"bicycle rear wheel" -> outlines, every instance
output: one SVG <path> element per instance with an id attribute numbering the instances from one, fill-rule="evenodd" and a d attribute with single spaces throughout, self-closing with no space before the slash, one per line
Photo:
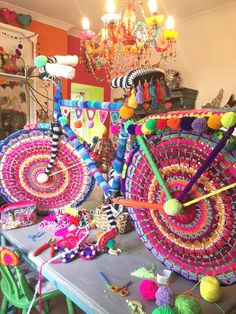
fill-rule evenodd
<path id="1" fill-rule="evenodd" d="M 138 233 L 143 242 L 153 255 L 170 269 L 191 280 L 198 280 L 206 275 L 217 276 L 221 283 L 230 284 L 236 281 L 236 265 L 235 261 L 236 255 L 236 187 L 187 207 L 186 207 L 183 214 L 175 216 L 169 216 L 162 210 L 156 211 L 143 208 L 128 208 Z M 150 150 L 157 166 L 161 173 L 173 198 L 177 198 L 208 155 L 219 140 L 212 135 L 206 134 L 199 135 L 186 131 L 168 131 L 149 137 L 148 141 Z M 122 184 L 125 198 L 139 201 L 154 202 L 160 204 L 164 204 L 166 200 L 165 194 L 157 181 L 141 148 L 136 143 L 126 162 L 126 170 Z M 228 144 L 220 153 L 208 169 L 193 187 L 185 200 L 188 201 L 233 183 L 236 179 L 236 150 Z"/>
<path id="2" fill-rule="evenodd" d="M 37 178 L 40 173 L 44 173 L 50 158 L 52 142 L 49 131 L 45 129 L 36 129 L 32 130 L 20 130 L 5 139 L 0 146 L 0 181 L 1 179 L 0 191 L 1 195 L 8 201 L 32 200 L 36 202 L 38 210 L 44 212 L 62 208 L 68 205 L 75 206 L 79 205 L 85 201 L 93 187 L 94 181 L 87 167 L 82 160 L 79 154 L 64 134 L 59 139 L 58 153 L 51 174 L 55 173 L 57 174 L 49 176 L 48 182 L 42 183 L 38 182 Z"/>

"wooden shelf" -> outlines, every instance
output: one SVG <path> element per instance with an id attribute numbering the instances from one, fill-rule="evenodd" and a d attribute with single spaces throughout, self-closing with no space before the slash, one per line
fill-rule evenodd
<path id="1" fill-rule="evenodd" d="M 12 74 L 0 71 L 0 76 L 5 77 L 10 79 L 21 80 L 26 80 L 26 76 L 24 75 L 22 75 Z"/>

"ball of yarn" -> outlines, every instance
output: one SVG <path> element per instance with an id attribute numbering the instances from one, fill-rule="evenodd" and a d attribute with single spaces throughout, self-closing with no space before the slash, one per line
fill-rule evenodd
<path id="1" fill-rule="evenodd" d="M 38 68 L 40 68 L 44 66 L 47 62 L 47 57 L 43 55 L 40 55 L 34 58 L 34 65 Z"/>
<path id="2" fill-rule="evenodd" d="M 224 114 L 221 120 L 222 125 L 227 128 L 232 127 L 236 125 L 236 113 L 232 112 L 228 112 Z"/>
<path id="3" fill-rule="evenodd" d="M 158 121 L 157 119 L 156 125 L 157 129 L 162 130 L 166 129 L 167 127 L 167 120 L 165 119 L 159 119 Z"/>
<path id="4" fill-rule="evenodd" d="M 158 288 L 156 282 L 151 280 L 145 279 L 146 280 L 142 280 L 139 285 L 139 293 L 142 298 L 146 300 L 155 300 L 155 295 Z"/>
<path id="5" fill-rule="evenodd" d="M 192 130 L 192 124 L 195 119 L 194 117 L 183 117 L 182 119 L 181 117 L 180 123 L 180 127 L 182 130 L 186 130 L 188 131 Z"/>
<path id="6" fill-rule="evenodd" d="M 206 132 L 207 126 L 207 122 L 205 118 L 198 118 L 194 120 L 192 124 L 192 127 L 193 131 L 199 134 L 204 132 L 205 130 Z"/>
<path id="7" fill-rule="evenodd" d="M 119 172 L 123 171 L 122 170 L 123 163 L 120 161 L 116 159 L 115 159 L 112 164 L 115 171 Z"/>
<path id="8" fill-rule="evenodd" d="M 64 125 L 68 124 L 68 121 L 66 117 L 61 117 L 57 120 L 62 124 L 60 125 Z"/>
<path id="9" fill-rule="evenodd" d="M 173 296 L 173 292 L 171 288 L 167 286 L 160 286 L 157 291 L 155 295 L 156 299 L 156 302 L 157 306 L 173 306 L 174 304 Z"/>
<path id="10" fill-rule="evenodd" d="M 152 314 L 177 314 L 176 310 L 167 306 L 160 306 L 162 307 L 155 308 L 152 312 Z"/>
<path id="11" fill-rule="evenodd" d="M 179 130 L 180 128 L 180 118 L 174 117 L 172 118 L 170 118 L 167 122 L 167 126 L 171 128 L 173 130 Z"/>
<path id="12" fill-rule="evenodd" d="M 81 120 L 78 120 L 74 122 L 74 127 L 77 128 L 81 128 L 83 124 Z"/>
<path id="13" fill-rule="evenodd" d="M 111 133 L 114 135 L 118 134 L 120 130 L 120 129 L 119 125 L 112 125 L 110 129 Z"/>
<path id="14" fill-rule="evenodd" d="M 221 115 L 213 114 L 208 118 L 208 119 L 207 123 L 208 127 L 214 130 L 216 130 L 220 129 L 222 125 L 221 120 Z"/>
<path id="15" fill-rule="evenodd" d="M 177 311 L 178 314 L 200 314 L 201 310 L 201 307 L 198 301 L 193 297 L 185 294 L 182 294 L 178 296 L 177 297 L 175 300 L 175 307 Z"/>
<path id="16" fill-rule="evenodd" d="M 87 127 L 89 128 L 93 128 L 94 124 L 94 122 L 90 120 L 88 120 L 87 123 Z"/>
<path id="17" fill-rule="evenodd" d="M 133 117 L 134 113 L 134 109 L 129 107 L 125 105 L 123 106 L 119 109 L 119 113 L 122 119 L 128 119 L 132 117 Z"/>
<path id="18" fill-rule="evenodd" d="M 143 124 L 141 128 L 142 134 L 150 134 L 153 132 L 147 129 L 145 124 Z"/>
<path id="19" fill-rule="evenodd" d="M 148 119 L 145 124 L 145 125 L 148 130 L 153 132 L 156 128 L 156 124 L 157 120 L 155 119 Z"/>
<path id="20" fill-rule="evenodd" d="M 183 207 L 181 203 L 176 199 L 171 199 L 167 201 L 166 201 L 164 205 L 164 210 L 167 215 L 171 215 L 172 216 L 177 215 L 181 213 L 182 213 L 183 209 Z"/>
<path id="21" fill-rule="evenodd" d="M 142 125 L 136 125 L 135 132 L 136 135 L 142 135 Z"/>
<path id="22" fill-rule="evenodd" d="M 209 302 L 215 302 L 219 300 L 221 296 L 220 284 L 217 278 L 213 276 L 206 276 L 202 278 L 200 282 L 200 294 L 203 299 Z"/>
<path id="23" fill-rule="evenodd" d="M 135 134 L 136 126 L 135 124 L 132 124 L 128 126 L 127 130 L 130 135 L 134 135 Z"/>

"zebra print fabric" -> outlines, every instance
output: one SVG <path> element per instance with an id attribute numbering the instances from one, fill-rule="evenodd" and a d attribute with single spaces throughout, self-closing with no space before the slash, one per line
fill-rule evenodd
<path id="1" fill-rule="evenodd" d="M 56 157 L 58 152 L 58 145 L 60 134 L 60 125 L 57 121 L 56 123 L 53 123 L 52 128 L 52 142 L 51 153 L 50 160 L 45 171 L 46 174 L 49 175 L 50 171 L 53 166 L 55 162 Z"/>

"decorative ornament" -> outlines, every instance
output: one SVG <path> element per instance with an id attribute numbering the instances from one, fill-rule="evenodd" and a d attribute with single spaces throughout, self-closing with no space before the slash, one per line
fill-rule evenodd
<path id="1" fill-rule="evenodd" d="M 32 17 L 30 15 L 26 14 L 17 14 L 17 20 L 25 29 L 28 28 L 32 21 Z"/>
<path id="2" fill-rule="evenodd" d="M 0 264 L 3 266 L 17 266 L 19 263 L 19 257 L 16 252 L 12 249 L 6 248 L 2 248 L 0 251 Z"/>
<path id="3" fill-rule="evenodd" d="M 5 23 L 9 23 L 15 20 L 17 16 L 17 15 L 15 11 L 11 11 L 7 8 L 2 8 L 0 12 L 2 18 Z"/>

